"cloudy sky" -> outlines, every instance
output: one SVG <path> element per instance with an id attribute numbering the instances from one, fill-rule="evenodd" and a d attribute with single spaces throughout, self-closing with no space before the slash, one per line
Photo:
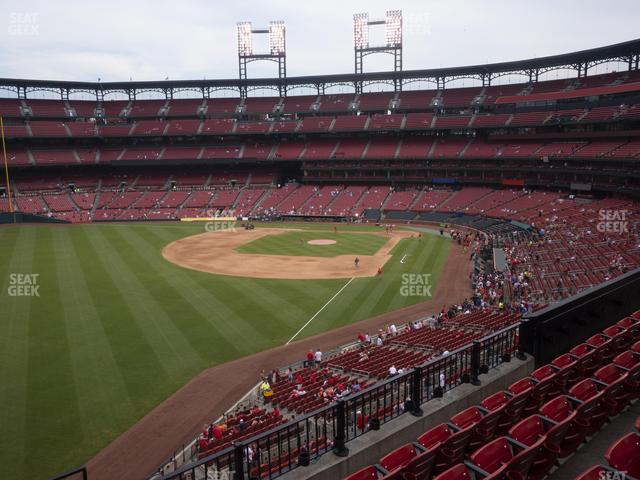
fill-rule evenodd
<path id="1" fill-rule="evenodd" d="M 352 14 L 367 10 L 371 17 L 382 17 L 387 9 L 402 9 L 404 17 L 404 69 L 411 69 L 505 61 L 561 53 L 626 41 L 639 36 L 640 2 L 635 0 L 539 0 L 534 2 L 515 0 L 448 0 L 444 1 L 374 0 L 363 1 L 217 0 L 115 0 L 106 2 L 91 0 L 3 0 L 0 15 L 0 76 L 44 79 L 95 80 L 99 77 L 104 81 L 206 78 L 237 78 L 238 72 L 236 51 L 235 22 L 243 20 L 252 21 L 256 27 L 266 26 L 269 20 L 284 20 L 287 24 L 288 76 L 324 73 L 345 73 L 353 71 Z M 367 58 L 365 71 L 389 70 L 392 66 L 390 55 Z M 275 63 L 250 64 L 250 77 L 275 76 Z M 371 32 L 371 40 L 382 39 L 382 30 Z"/>

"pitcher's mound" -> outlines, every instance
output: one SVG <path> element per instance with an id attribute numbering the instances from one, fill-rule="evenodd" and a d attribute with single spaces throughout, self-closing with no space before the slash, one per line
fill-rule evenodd
<path id="1" fill-rule="evenodd" d="M 329 245 L 336 244 L 336 240 L 322 239 L 314 239 L 316 240 L 311 240 L 307 242 L 308 244 L 313 245 Z"/>

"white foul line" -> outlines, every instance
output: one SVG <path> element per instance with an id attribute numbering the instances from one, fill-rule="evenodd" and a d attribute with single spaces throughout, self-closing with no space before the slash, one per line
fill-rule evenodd
<path id="1" fill-rule="evenodd" d="M 352 277 L 341 289 L 312 316 L 286 343 L 285 345 L 289 345 L 315 318 L 349 285 L 356 277 Z"/>

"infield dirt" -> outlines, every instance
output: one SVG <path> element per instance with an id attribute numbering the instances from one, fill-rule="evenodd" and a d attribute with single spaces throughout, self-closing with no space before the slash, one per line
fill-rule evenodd
<path id="1" fill-rule="evenodd" d="M 282 279 L 328 279 L 375 276 L 380 268 L 391 258 L 391 252 L 401 239 L 416 236 L 414 232 L 400 231 L 387 234 L 383 232 L 366 234 L 388 237 L 387 242 L 373 255 L 358 255 L 360 262 L 357 269 L 354 264 L 355 255 L 341 255 L 333 257 L 321 257 L 290 255 L 246 254 L 235 251 L 236 248 L 265 236 L 281 234 L 297 230 L 278 228 L 262 228 L 254 230 L 246 230 L 222 232 L 209 232 L 184 238 L 168 244 L 162 251 L 164 258 L 171 262 L 183 267 L 214 274 L 244 277 Z"/>

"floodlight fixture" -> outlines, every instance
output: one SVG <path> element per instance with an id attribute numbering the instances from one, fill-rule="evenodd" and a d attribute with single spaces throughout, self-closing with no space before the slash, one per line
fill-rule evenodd
<path id="1" fill-rule="evenodd" d="M 269 24 L 269 37 L 270 53 L 273 55 L 280 55 L 285 53 L 285 26 L 283 21 L 271 21 Z"/>
<path id="2" fill-rule="evenodd" d="M 253 54 L 252 39 L 252 26 L 251 22 L 238 22 L 236 28 L 237 32 L 237 36 L 238 54 L 241 56 L 249 56 Z"/>
<path id="3" fill-rule="evenodd" d="M 369 47 L 369 13 L 359 13 L 353 15 L 354 33 L 354 47 L 357 49 L 363 49 Z"/>
<path id="4" fill-rule="evenodd" d="M 396 47 L 402 44 L 402 10 L 392 10 L 386 12 L 385 31 L 386 47 Z"/>

